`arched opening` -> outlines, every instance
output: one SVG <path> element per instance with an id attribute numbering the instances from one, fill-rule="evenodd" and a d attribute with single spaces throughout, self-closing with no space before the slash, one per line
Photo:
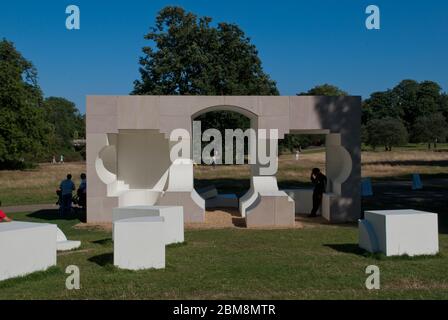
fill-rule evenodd
<path id="1" fill-rule="evenodd" d="M 231 106 L 215 106 L 200 111 L 192 116 L 192 127 L 196 132 L 196 137 L 200 136 L 200 144 L 201 162 L 195 158 L 194 175 L 194 188 L 205 200 L 207 215 L 214 215 L 214 219 L 228 219 L 234 224 L 239 224 L 239 199 L 250 190 L 251 168 L 248 157 L 249 149 L 249 136 L 229 136 L 229 128 L 236 134 L 237 130 L 242 134 L 248 129 L 257 127 L 257 116 L 242 108 Z M 210 147 L 212 143 L 221 144 L 222 148 L 217 152 Z M 214 136 L 209 136 L 210 129 L 213 134 L 220 134 L 222 141 L 216 141 Z M 212 164 L 204 158 L 205 153 L 212 158 Z M 241 141 L 243 141 L 243 151 L 241 147 Z M 197 143 L 193 139 L 192 144 Z M 201 135 L 197 134 L 198 129 Z M 196 149 L 193 145 L 192 150 Z M 241 150 L 243 154 L 241 159 Z"/>

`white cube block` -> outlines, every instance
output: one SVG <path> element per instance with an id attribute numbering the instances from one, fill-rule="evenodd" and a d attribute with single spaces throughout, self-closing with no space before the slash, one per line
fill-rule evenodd
<path id="1" fill-rule="evenodd" d="M 184 242 L 184 222 L 183 207 L 179 206 L 131 206 L 127 207 L 113 208 L 113 221 L 117 221 L 123 219 L 134 218 L 138 217 L 159 216 L 163 217 L 165 222 L 165 233 L 164 238 L 166 244 L 180 243 Z"/>
<path id="2" fill-rule="evenodd" d="M 0 223 L 0 280 L 21 276 L 37 271 L 42 271 L 56 265 L 57 256 L 56 255 L 56 240 L 57 226 L 50 224 L 13 221 L 8 223 Z"/>
<path id="3" fill-rule="evenodd" d="M 156 216 L 152 217 L 141 217 L 118 220 L 114 222 L 114 265 L 120 268 L 132 270 L 153 269 L 160 269 L 165 267 L 165 247 L 164 232 L 165 226 L 163 217 Z"/>
<path id="4" fill-rule="evenodd" d="M 438 225 L 437 214 L 433 213 L 413 210 L 387 210 L 383 211 L 365 211 L 365 219 L 360 221 L 359 230 L 360 247 L 370 251 L 376 250 L 382 252 L 387 256 L 406 255 L 412 256 L 419 255 L 433 255 L 439 253 L 438 230 Z"/>

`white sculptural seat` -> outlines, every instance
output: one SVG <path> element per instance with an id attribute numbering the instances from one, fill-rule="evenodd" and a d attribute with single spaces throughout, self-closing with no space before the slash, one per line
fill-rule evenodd
<path id="1" fill-rule="evenodd" d="M 43 271 L 56 264 L 57 259 L 56 252 L 57 226 L 52 224 L 13 221 L 8 223 L 0 223 L 0 280 L 26 275 L 33 272 L 39 271 Z"/>
<path id="2" fill-rule="evenodd" d="M 166 245 L 184 242 L 184 220 L 183 207 L 179 206 L 130 206 L 126 207 L 113 208 L 113 222 L 125 219 L 143 217 L 155 217 L 159 216 L 164 218 L 165 224 L 165 228 L 164 237 Z"/>
<path id="3" fill-rule="evenodd" d="M 134 270 L 153 269 L 161 269 L 165 267 L 165 227 L 164 218 L 159 216 L 148 216 L 117 220 L 113 223 L 114 233 L 114 265 L 122 269 Z"/>
<path id="4" fill-rule="evenodd" d="M 433 213 L 414 210 L 385 210 L 381 211 L 366 211 L 364 220 L 359 220 L 359 246 L 364 249 L 370 252 L 383 252 L 386 256 L 407 255 L 411 256 L 420 255 L 433 255 L 437 254 L 439 250 L 438 233 L 438 225 L 437 214 Z"/>

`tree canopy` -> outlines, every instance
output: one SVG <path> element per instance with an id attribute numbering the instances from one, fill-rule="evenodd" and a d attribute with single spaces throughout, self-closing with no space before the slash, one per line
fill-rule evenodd
<path id="1" fill-rule="evenodd" d="M 44 100 L 42 92 L 38 84 L 37 71 L 31 62 L 24 58 L 21 53 L 17 50 L 12 42 L 3 39 L 0 43 L 0 169 L 20 169 L 28 166 L 38 161 L 45 160 L 49 161 L 51 154 L 62 152 L 69 154 L 69 158 L 78 158 L 82 156 L 73 149 L 72 141 L 75 136 L 84 137 L 85 133 L 84 117 L 80 115 L 74 104 L 66 99 L 53 97 Z"/>
<path id="2" fill-rule="evenodd" d="M 152 45 L 143 47 L 144 56 L 140 58 L 140 67 L 141 79 L 134 82 L 134 94 L 175 95 L 277 95 L 278 91 L 275 83 L 264 71 L 256 48 L 245 34 L 237 25 L 222 22 L 212 27 L 212 19 L 208 17 L 200 17 L 179 7 L 169 7 L 161 10 L 156 18 L 155 27 L 151 28 L 145 39 L 150 40 Z"/>
<path id="3" fill-rule="evenodd" d="M 324 84 L 322 85 L 318 85 L 314 87 L 306 92 L 303 92 L 296 95 L 301 96 L 308 95 L 315 96 L 346 96 L 349 94 L 336 86 L 329 84 Z"/>
<path id="4" fill-rule="evenodd" d="M 448 135 L 447 123 L 443 114 L 439 113 L 430 114 L 423 116 L 418 117 L 414 123 L 412 133 L 414 142 L 427 143 L 430 148 L 431 143 L 441 142 L 445 140 Z"/>
<path id="5" fill-rule="evenodd" d="M 413 80 L 403 80 L 392 89 L 387 90 L 383 92 L 373 92 L 370 97 L 364 101 L 363 108 L 363 123 L 366 123 L 372 119 L 377 118 L 391 117 L 401 119 L 409 130 L 417 118 L 423 116 L 434 113 L 442 112 L 446 112 L 448 108 L 448 102 L 445 94 L 442 93 L 440 85 L 431 81 L 418 82 Z"/>
<path id="6" fill-rule="evenodd" d="M 45 120 L 42 104 L 43 99 L 41 90 L 37 83 L 37 72 L 32 63 L 24 58 L 16 49 L 12 42 L 3 39 L 0 43 L 0 168 L 16 167 L 22 163 L 41 157 L 47 152 L 51 139 L 51 127 Z"/>
<path id="7" fill-rule="evenodd" d="M 400 120 L 410 134 L 409 137 L 412 142 L 434 142 L 436 138 L 440 143 L 446 139 L 444 131 L 448 115 L 448 99 L 446 94 L 442 92 L 440 85 L 432 81 L 427 81 L 419 82 L 407 79 L 402 81 L 392 89 L 389 89 L 383 92 L 373 92 L 370 97 L 363 102 L 363 110 L 362 123 L 367 127 L 371 127 L 372 123 L 379 123 L 373 120 L 389 119 L 386 123 L 390 123 L 390 118 Z M 378 133 L 380 137 L 384 137 L 383 132 L 370 130 L 370 135 Z M 393 135 L 393 131 L 388 130 L 389 133 Z M 373 137 L 368 138 L 371 142 Z"/>
<path id="8" fill-rule="evenodd" d="M 391 151 L 393 146 L 398 146 L 407 143 L 408 133 L 405 127 L 400 119 L 389 117 L 379 119 L 374 119 L 369 122 L 366 126 L 366 136 L 364 138 L 368 144 L 375 148 L 378 146 L 384 146 L 386 151 Z"/>
<path id="9" fill-rule="evenodd" d="M 64 98 L 56 97 L 50 97 L 45 99 L 43 106 L 45 113 L 46 121 L 52 125 L 55 140 L 51 151 L 55 152 L 70 151 L 73 147 L 73 139 L 76 139 L 85 137 L 85 127 L 84 118 L 76 107 L 74 103 Z"/>

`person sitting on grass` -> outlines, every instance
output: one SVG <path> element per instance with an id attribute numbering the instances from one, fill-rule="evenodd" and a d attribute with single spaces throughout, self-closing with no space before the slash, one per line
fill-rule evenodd
<path id="1" fill-rule="evenodd" d="M 67 178 L 68 179 L 63 180 L 60 184 L 61 195 L 60 212 L 63 215 L 68 213 L 69 214 L 71 213 L 72 199 L 72 193 L 75 189 L 75 185 L 71 179 L 72 179 L 72 175 L 68 173 Z"/>
<path id="2" fill-rule="evenodd" d="M 11 222 L 12 220 L 7 216 L 6 215 L 1 209 L 0 211 L 0 223 L 3 222 Z"/>

